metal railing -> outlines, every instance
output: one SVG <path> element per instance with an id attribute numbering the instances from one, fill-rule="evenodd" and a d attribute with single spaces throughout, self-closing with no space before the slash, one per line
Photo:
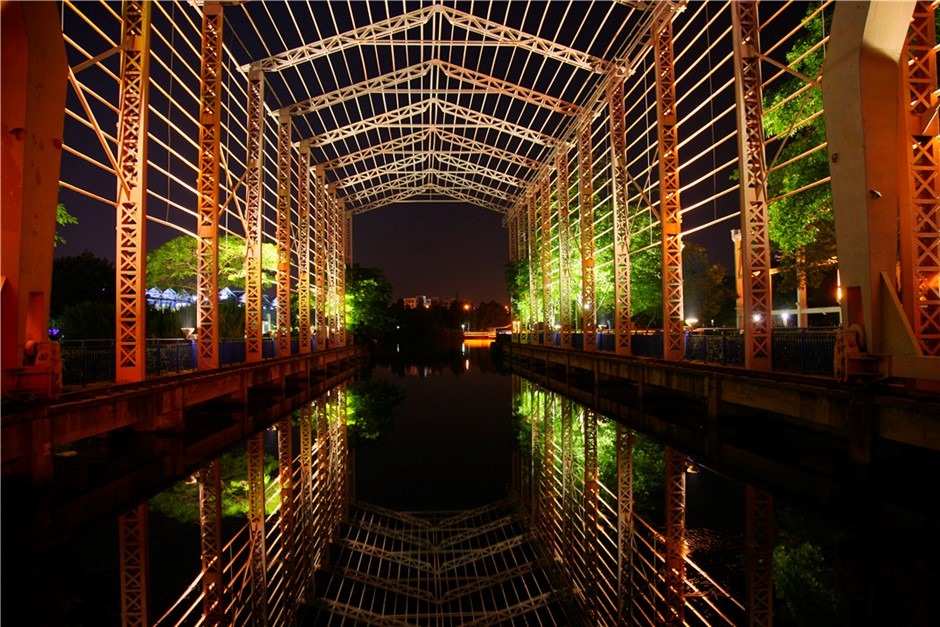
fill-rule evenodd
<path id="1" fill-rule="evenodd" d="M 115 377 L 115 341 L 111 339 L 101 340 L 67 340 L 59 342 L 62 365 L 63 386 L 80 387 L 98 383 L 113 382 Z M 195 341 L 185 339 L 146 339 L 146 373 L 148 377 L 195 370 L 197 362 Z M 241 339 L 224 339 L 219 342 L 219 366 L 245 362 L 245 341 Z M 262 355 L 265 360 L 277 356 L 277 347 L 274 338 L 263 338 Z M 295 337 L 291 343 L 291 354 L 298 354 L 298 341 Z"/>

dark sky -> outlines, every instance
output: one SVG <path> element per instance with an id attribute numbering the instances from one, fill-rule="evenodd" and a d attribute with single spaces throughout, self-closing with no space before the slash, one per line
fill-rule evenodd
<path id="1" fill-rule="evenodd" d="M 478 304 L 481 300 L 509 303 L 504 278 L 504 266 L 508 259 L 508 231 L 501 227 L 502 214 L 462 203 L 400 203 L 353 216 L 353 240 L 354 261 L 360 265 L 381 268 L 393 286 L 393 299 L 418 295 L 452 298 L 457 294 Z"/>

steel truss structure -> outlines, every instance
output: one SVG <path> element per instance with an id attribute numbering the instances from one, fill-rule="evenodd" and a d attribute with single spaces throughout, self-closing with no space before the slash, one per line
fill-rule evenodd
<path id="1" fill-rule="evenodd" d="M 573 591 L 592 625 L 662 625 L 681 620 L 688 625 L 720 625 L 763 624 L 773 595 L 766 586 L 768 541 L 772 527 L 771 502 L 766 494 L 755 490 L 755 506 L 749 509 L 747 551 L 753 557 L 756 570 L 748 585 L 752 597 L 748 608 L 692 561 L 684 533 L 685 475 L 691 461 L 682 453 L 665 449 L 667 524 L 657 528 L 635 512 L 633 494 L 633 450 L 638 436 L 626 426 L 616 424 L 597 414 L 520 377 L 513 376 L 521 397 L 529 400 L 516 406 L 532 430 L 531 449 L 520 453 L 520 467 L 512 476 L 529 480 L 514 483 L 514 490 L 523 503 L 539 503 L 538 529 L 556 561 L 561 562 L 563 579 Z M 598 477 L 598 456 L 610 457 L 602 447 L 615 447 L 617 485 L 608 488 Z M 560 439 L 555 434 L 553 423 L 560 423 Z M 574 451 L 583 446 L 583 458 Z"/>

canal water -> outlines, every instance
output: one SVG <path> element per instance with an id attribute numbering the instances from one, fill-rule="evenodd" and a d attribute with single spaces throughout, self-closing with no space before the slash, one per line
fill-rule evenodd
<path id="1" fill-rule="evenodd" d="M 535 387 L 499 370 L 487 348 L 462 347 L 443 353 L 408 356 L 395 352 L 385 356 L 348 386 L 350 461 L 353 465 L 354 499 L 399 511 L 437 511 L 468 510 L 508 497 L 515 455 L 525 457 L 532 430 L 526 431 L 525 398 Z M 743 598 L 743 558 L 744 486 L 695 465 L 687 477 L 687 521 L 690 549 L 698 562 L 723 586 Z M 199 572 L 198 501 L 193 499 L 193 480 L 185 481 L 151 500 L 151 586 L 154 619 L 173 603 Z M 53 594 L 65 599 L 67 625 L 116 625 L 121 623 L 116 524 L 110 523 L 65 551 Z M 637 512 L 656 528 L 663 528 L 662 446 L 638 434 L 634 457 Z M 614 424 L 599 416 L 599 459 L 609 467 Z M 246 522 L 236 510 L 224 523 L 227 538 Z M 244 468 L 244 448 L 231 452 L 222 463 Z M 276 432 L 266 433 L 266 453 L 276 461 Z M 616 482 L 607 471 L 608 488 L 616 491 Z M 277 480 L 276 465 L 269 470 L 273 485 Z"/>

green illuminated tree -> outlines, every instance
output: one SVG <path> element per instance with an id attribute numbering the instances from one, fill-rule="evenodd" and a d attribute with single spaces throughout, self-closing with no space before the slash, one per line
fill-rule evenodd
<path id="1" fill-rule="evenodd" d="M 54 237 L 54 246 L 56 246 L 60 243 L 64 244 L 68 242 L 59 232 L 59 227 L 76 224 L 78 224 L 78 220 L 74 215 L 70 214 L 63 203 L 58 203 L 56 210 L 56 220 L 57 226 Z"/>
<path id="2" fill-rule="evenodd" d="M 172 288 L 176 290 L 185 289 L 191 292 L 195 290 L 197 273 L 196 238 L 184 235 L 170 240 L 147 255 L 147 286 L 158 286 L 163 289 Z M 246 242 L 243 238 L 232 235 L 219 238 L 219 287 L 244 287 Z M 272 243 L 263 243 L 262 248 L 262 285 L 267 288 L 276 284 L 277 259 L 277 246 Z"/>
<path id="3" fill-rule="evenodd" d="M 780 137 L 768 145 L 768 164 L 788 164 L 769 173 L 767 183 L 768 198 L 779 198 L 769 204 L 769 235 L 775 247 L 780 273 L 777 279 L 783 289 L 794 289 L 798 284 L 799 273 L 805 270 L 807 287 L 817 287 L 827 272 L 827 261 L 835 255 L 835 238 L 830 185 L 826 183 L 813 185 L 829 176 L 827 149 L 816 149 L 827 142 L 821 90 L 796 77 L 789 77 L 775 88 L 766 92 L 764 99 L 764 127 L 768 137 Z M 827 10 L 808 20 L 786 57 L 795 70 L 810 78 L 819 78 L 825 57 L 825 47 L 814 48 L 829 31 L 832 10 Z M 807 16 L 817 9 L 814 4 L 807 8 Z M 785 197 L 780 196 L 804 188 L 808 189 Z"/>
<path id="4" fill-rule="evenodd" d="M 392 320 L 390 310 L 392 287 L 381 269 L 365 267 L 354 264 L 346 272 L 346 320 L 348 330 L 356 335 L 377 338 L 383 335 L 389 330 Z"/>

